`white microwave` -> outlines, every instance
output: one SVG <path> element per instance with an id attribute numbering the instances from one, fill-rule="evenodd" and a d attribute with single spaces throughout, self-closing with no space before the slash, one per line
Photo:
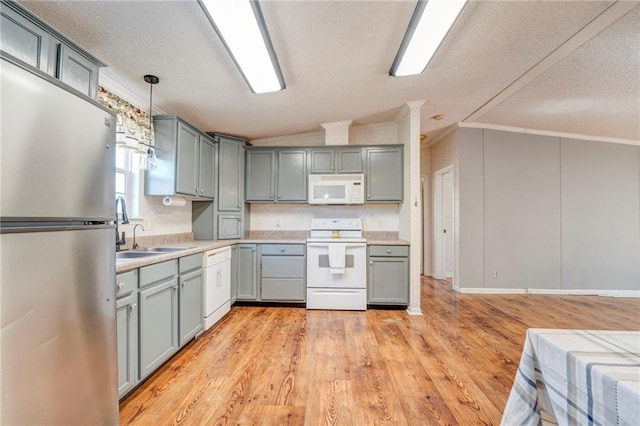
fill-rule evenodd
<path id="1" fill-rule="evenodd" d="M 313 174 L 308 177 L 309 193 L 309 204 L 364 204 L 364 174 L 345 174 L 325 175 Z"/>

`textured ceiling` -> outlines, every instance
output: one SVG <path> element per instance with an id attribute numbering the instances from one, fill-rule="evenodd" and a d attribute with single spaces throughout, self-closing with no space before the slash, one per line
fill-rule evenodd
<path id="1" fill-rule="evenodd" d="M 640 36 L 640 8 L 635 8 L 596 37 L 582 46 L 489 112 L 479 117 L 479 122 L 561 131 L 616 138 L 640 139 Z"/>
<path id="2" fill-rule="evenodd" d="M 387 74 L 415 6 L 414 1 L 261 1 L 263 12 L 288 87 L 282 92 L 258 95 L 250 92 L 196 1 L 21 1 L 25 6 L 109 65 L 101 73 L 140 99 L 147 99 L 148 89 L 141 76 L 150 73 L 160 76 L 160 84 L 154 88 L 154 105 L 167 113 L 180 115 L 203 130 L 224 132 L 255 139 L 320 129 L 319 123 L 354 119 L 357 125 L 393 119 L 404 102 L 424 99 L 421 129 L 431 140 L 450 125 L 471 116 L 607 10 L 615 2 L 593 1 L 470 1 L 424 73 L 417 76 L 397 78 Z M 472 121 L 630 139 L 638 139 L 638 87 L 640 47 L 640 20 L 636 9 L 530 82 Z M 447 118 L 437 122 L 429 118 L 443 112 Z"/>

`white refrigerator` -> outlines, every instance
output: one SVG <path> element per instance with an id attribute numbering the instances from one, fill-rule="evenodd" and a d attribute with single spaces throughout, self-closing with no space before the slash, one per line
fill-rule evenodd
<path id="1" fill-rule="evenodd" d="M 42 73 L 28 71 L 8 57 L 2 56 L 0 63 L 1 88 L 0 187 L 0 424 L 118 424 L 118 414 L 115 285 L 114 175 L 115 116 L 96 102 L 87 99 Z"/>

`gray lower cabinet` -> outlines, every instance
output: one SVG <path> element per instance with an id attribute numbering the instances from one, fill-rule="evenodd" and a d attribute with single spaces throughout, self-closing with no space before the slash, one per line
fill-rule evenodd
<path id="1" fill-rule="evenodd" d="M 239 264 L 238 259 L 239 253 L 239 249 L 238 245 L 234 245 L 231 247 L 230 280 L 230 304 L 233 305 L 236 301 L 237 295 L 238 267 Z"/>
<path id="2" fill-rule="evenodd" d="M 180 275 L 179 280 L 179 346 L 182 346 L 196 336 L 203 328 L 203 294 L 204 278 L 202 266 L 203 262 L 203 255 L 199 253 L 192 255 L 183 257 L 179 259 L 179 271 Z"/>
<path id="3" fill-rule="evenodd" d="M 393 246 L 371 245 L 369 249 L 368 286 L 368 304 L 395 305 L 408 305 L 409 301 L 409 246 Z"/>
<path id="4" fill-rule="evenodd" d="M 365 170 L 367 196 L 365 201 L 370 202 L 378 201 L 383 202 L 388 201 L 397 202 L 403 200 L 403 150 L 401 146 L 384 146 L 380 147 L 369 147 L 365 149 L 366 154 L 366 172 Z"/>
<path id="5" fill-rule="evenodd" d="M 257 283 L 258 277 L 257 248 L 257 244 L 238 244 L 238 256 L 236 298 L 237 301 L 254 301 L 259 300 Z"/>
<path id="6" fill-rule="evenodd" d="M 99 68 L 106 65 L 101 62 L 60 33 L 14 1 L 1 1 L 0 6 L 0 46 L 2 51 L 10 55 L 19 61 L 33 68 L 37 69 L 58 79 L 70 87 L 95 100 L 97 93 Z"/>
<path id="7" fill-rule="evenodd" d="M 178 294 L 177 263 L 176 259 L 140 268 L 139 313 L 139 357 L 140 363 L 139 376 L 142 380 L 146 377 L 177 351 L 179 345 L 178 338 Z"/>
<path id="8" fill-rule="evenodd" d="M 306 281 L 305 268 L 306 264 L 305 251 L 305 245 L 299 244 L 263 244 L 260 248 L 260 257 L 261 261 L 260 290 L 262 301 L 294 302 L 304 302 L 306 295 Z"/>
<path id="9" fill-rule="evenodd" d="M 118 391 L 120 398 L 132 389 L 138 382 L 138 314 L 137 303 L 138 271 L 135 270 L 116 275 L 116 298 L 117 348 L 118 372 Z"/>

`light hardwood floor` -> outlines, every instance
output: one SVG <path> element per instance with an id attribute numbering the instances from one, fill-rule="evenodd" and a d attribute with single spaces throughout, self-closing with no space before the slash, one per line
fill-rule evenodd
<path id="1" fill-rule="evenodd" d="M 369 310 L 365 312 L 310 311 L 300 308 L 236 307 L 218 324 L 190 344 L 120 405 L 121 424 L 165 425 L 170 424 L 201 425 L 226 424 L 289 425 L 362 425 L 499 424 L 520 356 L 526 328 L 562 328 L 640 330 L 640 299 L 584 296 L 510 295 L 471 295 L 454 293 L 447 282 L 423 278 L 421 304 L 424 316 L 409 316 L 402 310 Z"/>

